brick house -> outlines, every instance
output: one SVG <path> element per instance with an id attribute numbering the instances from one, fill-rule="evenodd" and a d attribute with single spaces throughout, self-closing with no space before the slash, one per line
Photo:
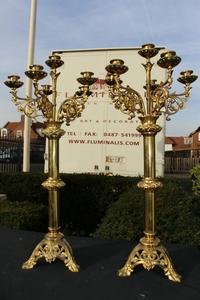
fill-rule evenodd
<path id="1" fill-rule="evenodd" d="M 21 120 L 18 122 L 12 122 L 8 121 L 1 129 L 1 137 L 7 137 L 9 136 L 13 138 L 20 139 L 20 138 L 23 139 L 24 129 L 24 115 L 21 115 Z M 45 127 L 45 124 L 40 122 L 36 122 L 31 124 L 31 140 L 41 142 L 45 140 L 44 135 L 43 137 L 42 131 Z"/>
<path id="2" fill-rule="evenodd" d="M 200 125 L 196 130 L 191 133 L 190 133 L 189 137 L 192 139 L 192 143 L 191 156 L 194 157 L 200 157 Z"/>
<path id="3" fill-rule="evenodd" d="M 1 171 L 3 170 L 10 171 L 10 169 L 15 170 L 22 171 L 23 147 L 24 123 L 24 117 L 22 114 L 20 122 L 12 122 L 8 121 L 4 126 L 4 127 L 0 129 L 0 163 Z M 30 156 L 31 171 L 35 170 L 39 171 L 43 171 L 44 167 L 45 139 L 46 141 L 45 137 L 42 133 L 43 128 L 45 128 L 45 124 L 40 122 L 36 122 L 31 124 Z"/>
<path id="4" fill-rule="evenodd" d="M 166 156 L 170 156 L 172 155 L 176 157 L 200 157 L 200 125 L 196 130 L 189 134 L 189 136 L 183 136 L 177 137 L 171 136 L 165 137 L 165 154 Z"/>

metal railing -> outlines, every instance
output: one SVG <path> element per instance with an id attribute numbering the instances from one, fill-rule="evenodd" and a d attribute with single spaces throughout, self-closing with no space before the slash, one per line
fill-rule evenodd
<path id="1" fill-rule="evenodd" d="M 4 136 L 0 137 L 0 172 L 17 172 L 22 171 L 23 151 L 23 141 L 21 138 L 17 138 L 10 135 L 11 136 Z M 44 138 L 39 140 L 31 140 L 30 151 L 30 155 L 31 171 L 37 172 L 38 171 L 43 171 L 44 169 L 44 160 L 45 146 L 45 142 Z"/>

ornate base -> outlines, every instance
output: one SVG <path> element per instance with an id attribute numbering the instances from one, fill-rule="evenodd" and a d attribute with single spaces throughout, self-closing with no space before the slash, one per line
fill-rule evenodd
<path id="1" fill-rule="evenodd" d="M 73 272 L 77 272 L 79 271 L 79 267 L 76 263 L 73 257 L 72 250 L 72 249 L 68 243 L 64 238 L 64 235 L 60 232 L 50 232 L 46 234 L 44 239 L 38 244 L 32 253 L 29 259 L 23 264 L 22 268 L 25 269 L 29 269 L 33 268 L 37 261 L 43 258 L 49 263 L 53 262 L 57 258 L 63 261 L 65 265 L 69 270 Z"/>
<path id="2" fill-rule="evenodd" d="M 166 249 L 161 245 L 160 244 L 160 240 L 157 238 L 152 238 L 152 236 L 149 240 L 147 237 L 143 237 L 140 241 L 140 242 L 132 251 L 128 258 L 128 259 L 123 268 L 122 268 L 118 271 L 118 275 L 122 277 L 130 276 L 136 266 L 141 264 L 144 268 L 148 270 L 152 269 L 156 266 L 158 266 L 162 268 L 164 272 L 165 275 L 171 280 L 176 282 L 180 282 L 181 281 L 181 277 L 175 270 Z"/>

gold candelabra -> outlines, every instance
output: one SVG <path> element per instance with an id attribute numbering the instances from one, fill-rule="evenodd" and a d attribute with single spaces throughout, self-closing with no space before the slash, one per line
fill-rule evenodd
<path id="1" fill-rule="evenodd" d="M 197 75 L 193 75 L 193 71 L 189 70 L 181 72 L 178 81 L 183 84 L 185 89 L 183 93 L 170 92 L 173 80 L 172 76 L 174 67 L 180 63 L 181 59 L 174 51 L 169 51 L 162 53 L 157 63 L 162 68 L 167 69 L 167 78 L 165 82 L 157 83 L 151 76 L 153 64 L 150 59 L 159 53 L 160 49 L 151 44 L 144 44 L 137 53 L 147 60 L 143 65 L 146 72 L 146 83 L 144 87 L 145 92 L 143 97 L 135 90 L 128 86 L 123 86 L 120 76 L 128 71 L 128 67 L 124 65 L 124 61 L 120 59 L 113 59 L 106 68 L 107 72 L 106 78 L 106 82 L 109 87 L 109 94 L 114 104 L 115 108 L 128 115 L 130 120 L 137 114 L 141 122 L 137 129 L 143 135 L 144 161 L 144 177 L 138 184 L 139 188 L 144 190 L 145 198 L 145 220 L 144 237 L 141 238 L 139 243 L 131 252 L 124 266 L 118 271 L 119 276 L 130 276 L 137 265 L 141 265 L 148 270 L 152 269 L 156 266 L 160 266 L 171 281 L 180 282 L 181 276 L 175 270 L 165 247 L 161 246 L 159 238 L 156 236 L 155 225 L 155 190 L 162 187 L 162 183 L 156 179 L 156 172 L 155 165 L 156 161 L 155 148 L 155 135 L 162 129 L 157 123 L 159 116 L 164 112 L 168 121 L 170 116 L 182 108 L 190 95 L 191 83 L 197 79 Z"/>
<path id="2" fill-rule="evenodd" d="M 81 116 L 81 113 L 85 107 L 85 104 L 88 98 L 92 93 L 89 88 L 97 79 L 93 77 L 93 72 L 81 72 L 82 77 L 76 80 L 82 85 L 76 93 L 72 96 L 64 100 L 57 109 L 57 79 L 59 74 L 56 69 L 65 64 L 57 54 L 50 56 L 46 63 L 51 69 L 50 74 L 52 85 L 43 85 L 39 86 L 38 81 L 46 77 L 48 73 L 43 70 L 43 66 L 39 65 L 31 65 L 25 73 L 33 82 L 35 99 L 30 97 L 22 98 L 17 96 L 17 89 L 23 85 L 19 76 L 15 75 L 8 76 L 8 80 L 4 82 L 11 90 L 12 100 L 17 107 L 19 111 L 23 113 L 27 116 L 34 119 L 42 115 L 46 124 L 46 128 L 42 131 L 48 140 L 48 179 L 42 183 L 42 186 L 48 190 L 49 210 L 49 223 L 48 232 L 40 243 L 36 246 L 28 260 L 21 266 L 25 269 L 31 269 L 36 264 L 38 260 L 43 259 L 50 263 L 57 258 L 63 261 L 65 266 L 72 272 L 76 272 L 80 269 L 73 256 L 72 249 L 60 231 L 59 212 L 59 191 L 65 184 L 59 176 L 59 139 L 64 135 L 65 131 L 60 127 L 64 121 L 68 125 L 72 121 Z"/>

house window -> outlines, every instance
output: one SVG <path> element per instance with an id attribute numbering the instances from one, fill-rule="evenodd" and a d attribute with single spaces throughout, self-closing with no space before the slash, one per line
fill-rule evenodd
<path id="1" fill-rule="evenodd" d="M 184 144 L 187 145 L 192 144 L 192 138 L 188 137 L 184 137 Z"/>
<path id="2" fill-rule="evenodd" d="M 110 170 L 110 167 L 109 166 L 105 166 L 105 170 L 108 171 Z"/>
<path id="3" fill-rule="evenodd" d="M 22 130 L 17 130 L 16 133 L 16 138 L 21 138 L 22 136 Z"/>
<path id="4" fill-rule="evenodd" d="M 198 141 L 200 141 L 200 131 L 198 134 Z"/>
<path id="5" fill-rule="evenodd" d="M 6 128 L 2 128 L 4 129 L 1 129 L 1 135 L 2 137 L 6 137 L 8 133 Z"/>
<path id="6" fill-rule="evenodd" d="M 99 169 L 98 165 L 95 165 L 94 168 L 94 170 L 98 170 Z"/>

